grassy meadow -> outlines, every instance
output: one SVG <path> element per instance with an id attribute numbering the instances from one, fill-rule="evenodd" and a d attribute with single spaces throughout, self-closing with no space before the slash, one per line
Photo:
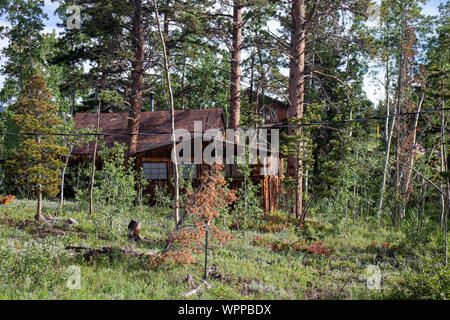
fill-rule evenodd
<path id="1" fill-rule="evenodd" d="M 211 240 L 208 255 L 208 281 L 211 287 L 187 298 L 182 296 L 191 289 L 186 279 L 189 273 L 198 285 L 204 273 L 204 255 L 197 254 L 195 263 L 188 265 L 161 265 L 152 268 L 148 266 L 149 256 L 165 247 L 164 238 L 174 225 L 170 210 L 144 207 L 115 218 L 112 231 L 102 214 L 89 215 L 78 203 L 66 203 L 63 210 L 59 210 L 57 202 L 44 202 L 43 214 L 55 216 L 58 211 L 58 218 L 75 218 L 79 223 L 77 227 L 52 226 L 34 223 L 35 201 L 15 200 L 11 204 L 0 206 L 0 299 L 232 299 L 448 299 L 450 295 L 450 271 L 442 263 L 443 242 L 440 233 L 427 230 L 428 239 L 416 240 L 422 233 L 413 223 L 397 228 L 382 226 L 370 221 L 354 221 L 347 218 L 338 223 L 328 222 L 317 214 L 301 226 L 285 223 L 286 217 L 274 215 L 266 221 L 266 227 L 249 227 L 244 230 L 229 230 L 234 239 L 223 246 Z M 127 225 L 132 218 L 142 222 L 142 235 L 148 240 L 137 242 L 127 238 Z M 87 258 L 75 250 L 65 250 L 69 246 L 95 248 L 111 247 L 111 252 Z M 223 230 L 232 225 L 232 217 L 225 217 L 217 223 Z M 380 274 L 379 288 L 371 282 L 377 270 Z M 149 254 L 140 256 L 124 254 L 122 249 Z M 437 228 L 431 222 L 427 228 Z M 74 279 L 79 272 L 79 284 Z"/>

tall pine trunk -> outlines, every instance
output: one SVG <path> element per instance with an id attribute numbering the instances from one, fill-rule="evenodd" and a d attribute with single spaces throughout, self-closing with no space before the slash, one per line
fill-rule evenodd
<path id="1" fill-rule="evenodd" d="M 40 184 L 38 187 L 37 204 L 37 212 L 35 218 L 36 221 L 43 221 L 44 219 L 42 215 L 42 187 Z"/>
<path id="2" fill-rule="evenodd" d="M 43 221 L 44 219 L 42 215 L 42 188 L 43 190 L 42 184 L 38 184 L 37 195 L 37 207 L 35 219 L 37 221 Z M 40 143 L 40 137 L 38 134 L 36 137 L 37 144 L 39 145 Z"/>
<path id="3" fill-rule="evenodd" d="M 64 166 L 63 166 L 61 174 L 61 179 L 60 198 L 60 209 L 64 208 L 63 207 L 64 201 L 64 195 L 65 179 L 66 171 L 70 157 L 71 150 L 68 155 L 65 158 Z"/>
<path id="4" fill-rule="evenodd" d="M 290 56 L 289 96 L 290 102 L 288 113 L 290 119 L 296 119 L 300 121 L 303 117 L 304 105 L 304 82 L 305 60 L 306 34 L 306 0 L 292 0 L 291 42 L 290 49 Z M 302 217 L 303 205 L 303 160 L 302 162 L 303 153 L 302 132 L 301 127 L 289 127 L 289 134 L 292 136 L 297 136 L 299 140 L 296 152 L 296 155 L 288 155 L 288 175 L 295 179 L 296 184 L 295 205 L 295 213 L 297 218 Z"/>
<path id="5" fill-rule="evenodd" d="M 239 0 L 235 0 L 233 3 L 233 17 L 232 40 L 231 65 L 231 76 L 230 99 L 230 121 L 229 128 L 235 129 L 239 127 L 240 123 L 240 114 L 241 92 L 240 94 L 241 86 L 241 60 L 242 38 L 242 6 Z"/>
<path id="6" fill-rule="evenodd" d="M 145 45 L 143 21 L 143 17 L 142 0 L 134 0 L 133 29 L 133 45 L 135 50 L 134 55 L 134 59 L 132 64 L 131 79 L 131 97 L 129 117 L 128 128 L 128 133 L 130 134 L 128 142 L 128 154 L 133 155 L 136 153 L 137 149 L 140 115 L 142 106 L 142 99 L 143 81 L 144 73 Z"/>
<path id="7" fill-rule="evenodd" d="M 30 67 L 29 65 L 30 69 L 30 78 L 32 78 L 34 73 L 33 68 L 32 50 L 32 42 L 31 33 L 29 36 L 28 42 L 29 40 L 29 61 Z"/>

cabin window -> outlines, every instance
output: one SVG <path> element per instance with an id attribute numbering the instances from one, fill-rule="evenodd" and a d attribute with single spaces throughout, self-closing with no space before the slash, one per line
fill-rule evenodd
<path id="1" fill-rule="evenodd" d="M 143 165 L 144 177 L 149 180 L 167 180 L 168 173 L 167 170 L 167 163 L 165 162 L 152 162 L 148 163 L 143 163 Z"/>
<path id="2" fill-rule="evenodd" d="M 237 164 L 232 164 L 234 165 L 226 165 L 225 170 L 225 175 L 227 178 L 234 177 L 232 178 L 244 177 L 242 173 L 239 170 L 239 168 Z"/>
<path id="3" fill-rule="evenodd" d="M 189 164 L 183 163 L 179 165 L 182 166 L 183 166 L 183 178 L 185 179 L 189 179 L 190 177 L 190 173 L 193 167 L 193 172 L 192 179 L 197 179 L 197 168 L 196 164 Z"/>
<path id="4" fill-rule="evenodd" d="M 264 121 L 266 123 L 271 121 L 275 122 L 277 121 L 277 117 L 275 109 L 265 106 L 264 106 L 262 110 L 260 112 L 260 116 Z"/>

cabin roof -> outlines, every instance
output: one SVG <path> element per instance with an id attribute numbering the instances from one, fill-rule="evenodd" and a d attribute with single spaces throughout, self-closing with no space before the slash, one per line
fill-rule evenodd
<path id="1" fill-rule="evenodd" d="M 278 99 L 265 94 L 264 97 L 264 105 L 272 105 L 272 106 L 287 110 L 288 108 L 288 103 L 282 101 Z M 256 91 L 252 91 L 249 89 L 248 88 L 245 92 L 245 93 L 248 97 L 252 96 L 255 101 L 258 96 L 257 92 Z M 260 99 L 263 97 L 259 97 Z"/>
<path id="2" fill-rule="evenodd" d="M 150 135 L 142 135 L 138 136 L 137 153 L 138 153 L 158 148 L 167 145 L 171 143 L 171 133 L 170 111 L 155 111 L 153 112 L 141 112 L 140 119 L 139 133 L 147 133 Z M 190 110 L 175 110 L 175 129 L 185 129 L 191 132 L 194 132 L 194 121 L 202 121 L 203 131 L 211 129 L 225 129 L 225 123 L 222 109 L 218 108 L 212 109 Z M 100 113 L 100 126 L 102 133 L 111 134 L 124 134 L 122 135 L 106 135 L 104 138 L 107 146 L 111 147 L 117 142 L 126 144 L 128 137 L 127 133 L 128 119 L 128 113 Z M 95 129 L 97 122 L 97 114 L 93 113 L 76 113 L 74 117 L 76 130 L 91 126 Z M 91 154 L 93 150 L 93 143 L 73 150 L 74 155 Z"/>

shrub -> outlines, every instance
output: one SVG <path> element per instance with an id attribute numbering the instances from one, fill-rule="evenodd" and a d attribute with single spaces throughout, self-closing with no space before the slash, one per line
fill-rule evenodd
<path id="1" fill-rule="evenodd" d="M 136 173 L 132 165 L 132 159 L 126 159 L 126 147 L 116 142 L 113 148 L 107 148 L 104 142 L 102 141 L 99 153 L 100 158 L 102 161 L 102 169 L 96 172 L 95 183 L 93 192 L 94 196 L 94 204 L 98 210 L 100 208 L 105 212 L 111 230 L 113 228 L 114 220 L 117 215 L 124 212 L 132 206 L 137 198 L 136 183 Z M 87 189 L 77 189 L 77 199 L 85 203 L 89 200 L 89 193 Z M 89 169 L 85 172 L 90 175 Z"/>
<path id="2" fill-rule="evenodd" d="M 155 192 L 154 196 L 155 202 L 155 206 L 161 208 L 169 208 L 171 207 L 173 203 L 172 198 L 168 190 L 167 186 L 160 186 L 156 185 L 155 188 Z"/>
<path id="3" fill-rule="evenodd" d="M 401 273 L 397 278 L 397 285 L 390 288 L 382 293 L 382 297 L 386 299 L 400 299 L 417 300 L 421 299 L 434 300 L 448 300 L 450 297 L 450 268 L 441 264 L 435 264 L 429 256 L 422 259 L 414 269 L 409 268 Z"/>
<path id="4" fill-rule="evenodd" d="M 325 242 L 318 242 L 307 246 L 306 249 L 307 252 L 313 254 L 322 254 L 326 256 L 329 256 L 330 254 L 328 247 L 323 243 Z"/>
<path id="5" fill-rule="evenodd" d="M 253 169 L 250 164 L 250 154 L 247 146 L 244 153 L 245 159 L 244 161 L 237 159 L 239 171 L 243 176 L 243 182 L 237 193 L 238 200 L 236 203 L 234 208 L 237 216 L 238 224 L 239 228 L 247 228 L 251 225 L 258 225 L 260 217 L 264 212 L 261 206 L 261 199 L 258 194 L 259 186 L 252 182 L 251 178 Z"/>
<path id="6" fill-rule="evenodd" d="M 20 292 L 24 293 L 45 288 L 50 288 L 63 283 L 63 279 L 57 276 L 56 268 L 60 259 L 64 257 L 66 253 L 54 246 L 51 239 L 38 241 L 33 240 L 19 245 L 11 241 L 9 244 L 0 248 L 0 274 L 3 274 L 0 278 L 0 284 L 16 288 L 14 295 Z"/>
<path id="7" fill-rule="evenodd" d="M 165 250 L 154 256 L 149 263 L 150 266 L 156 266 L 163 262 L 176 263 L 183 263 L 188 264 L 195 261 L 193 254 L 202 251 L 201 246 L 205 237 L 207 224 L 208 224 L 211 235 L 223 243 L 231 240 L 231 235 L 219 229 L 214 223 L 223 211 L 221 209 L 231 204 L 236 198 L 234 192 L 228 192 L 224 189 L 226 182 L 222 174 L 223 165 L 213 165 L 200 176 L 200 185 L 194 193 L 187 190 L 186 200 L 183 204 L 184 214 L 177 226 L 169 235 L 166 240 L 168 244 Z M 182 228 L 182 225 L 187 217 L 193 218 L 194 226 L 190 227 Z"/>
<path id="8" fill-rule="evenodd" d="M 16 197 L 11 195 L 8 195 L 4 197 L 1 194 L 0 196 L 0 204 L 5 205 L 7 205 L 11 203 Z"/>

